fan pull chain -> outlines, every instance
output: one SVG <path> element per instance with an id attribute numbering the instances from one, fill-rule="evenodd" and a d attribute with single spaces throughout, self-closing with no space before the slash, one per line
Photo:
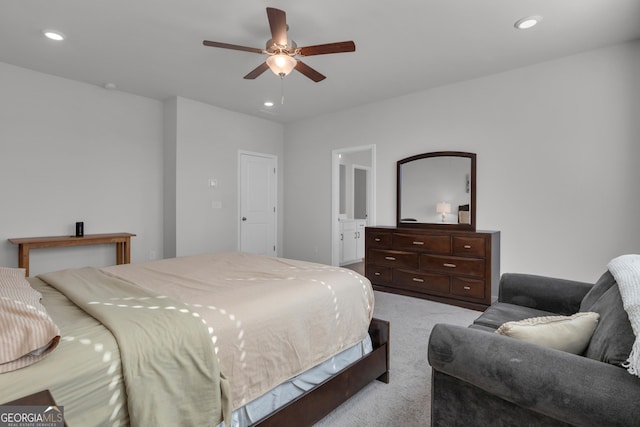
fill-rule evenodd
<path id="1" fill-rule="evenodd" d="M 284 93 L 284 75 L 281 75 L 281 105 L 285 104 L 284 103 L 284 98 L 285 100 Z"/>

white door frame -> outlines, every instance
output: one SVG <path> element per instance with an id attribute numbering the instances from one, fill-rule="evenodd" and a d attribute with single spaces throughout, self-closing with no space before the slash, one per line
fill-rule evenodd
<path id="1" fill-rule="evenodd" d="M 241 237 L 242 218 L 241 205 L 242 196 L 241 194 L 242 186 L 242 156 L 247 155 L 268 158 L 274 160 L 276 169 L 274 183 L 274 204 L 276 208 L 276 214 L 274 217 L 274 239 L 276 248 L 275 253 L 277 254 L 279 250 L 278 245 L 278 219 L 279 215 L 278 208 L 278 155 L 242 150 L 238 150 L 238 159 L 237 157 L 238 165 L 238 181 L 237 214 L 237 249 L 239 252 L 242 248 Z"/>
<path id="2" fill-rule="evenodd" d="M 339 155 L 361 151 L 370 151 L 371 155 L 370 188 L 370 197 L 368 201 L 369 208 L 368 212 L 367 225 L 376 225 L 376 203 L 375 199 L 376 191 L 376 148 L 375 144 L 353 147 L 332 150 L 332 191 L 331 224 L 331 239 L 332 243 L 331 248 L 331 263 L 335 266 L 339 266 L 339 245 L 340 241 L 339 234 L 339 194 L 340 190 L 339 175 L 339 169 L 340 159 Z"/>

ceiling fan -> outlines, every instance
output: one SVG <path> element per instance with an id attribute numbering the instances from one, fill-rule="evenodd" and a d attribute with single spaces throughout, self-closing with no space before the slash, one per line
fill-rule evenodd
<path id="1" fill-rule="evenodd" d="M 268 55 L 268 59 L 246 75 L 243 79 L 255 79 L 268 69 L 270 69 L 282 78 L 287 75 L 294 69 L 315 82 L 325 80 L 325 76 L 296 58 L 296 56 L 308 56 L 356 51 L 354 41 L 348 41 L 302 47 L 298 47 L 294 41 L 287 38 L 287 30 L 286 15 L 284 11 L 275 8 L 267 7 L 266 9 L 272 38 L 266 42 L 266 49 L 261 49 L 205 40 L 202 42 L 206 46 L 244 51 Z"/>

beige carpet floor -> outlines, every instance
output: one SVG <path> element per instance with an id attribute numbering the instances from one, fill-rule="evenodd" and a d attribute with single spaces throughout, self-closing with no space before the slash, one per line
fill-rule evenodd
<path id="1" fill-rule="evenodd" d="M 430 425 L 430 413 L 431 371 L 427 358 L 427 347 L 430 331 L 436 323 L 468 325 L 481 313 L 475 311 L 425 300 L 375 291 L 374 317 L 390 321 L 390 383 L 386 384 L 376 381 L 370 384 L 318 423 L 317 427 L 361 427 L 384 426 L 420 427 Z"/>

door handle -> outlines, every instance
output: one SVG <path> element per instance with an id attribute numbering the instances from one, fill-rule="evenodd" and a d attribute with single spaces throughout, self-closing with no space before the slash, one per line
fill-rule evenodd
<path id="1" fill-rule="evenodd" d="M 246 221 L 248 219 L 246 217 L 242 217 L 242 221 Z"/>

